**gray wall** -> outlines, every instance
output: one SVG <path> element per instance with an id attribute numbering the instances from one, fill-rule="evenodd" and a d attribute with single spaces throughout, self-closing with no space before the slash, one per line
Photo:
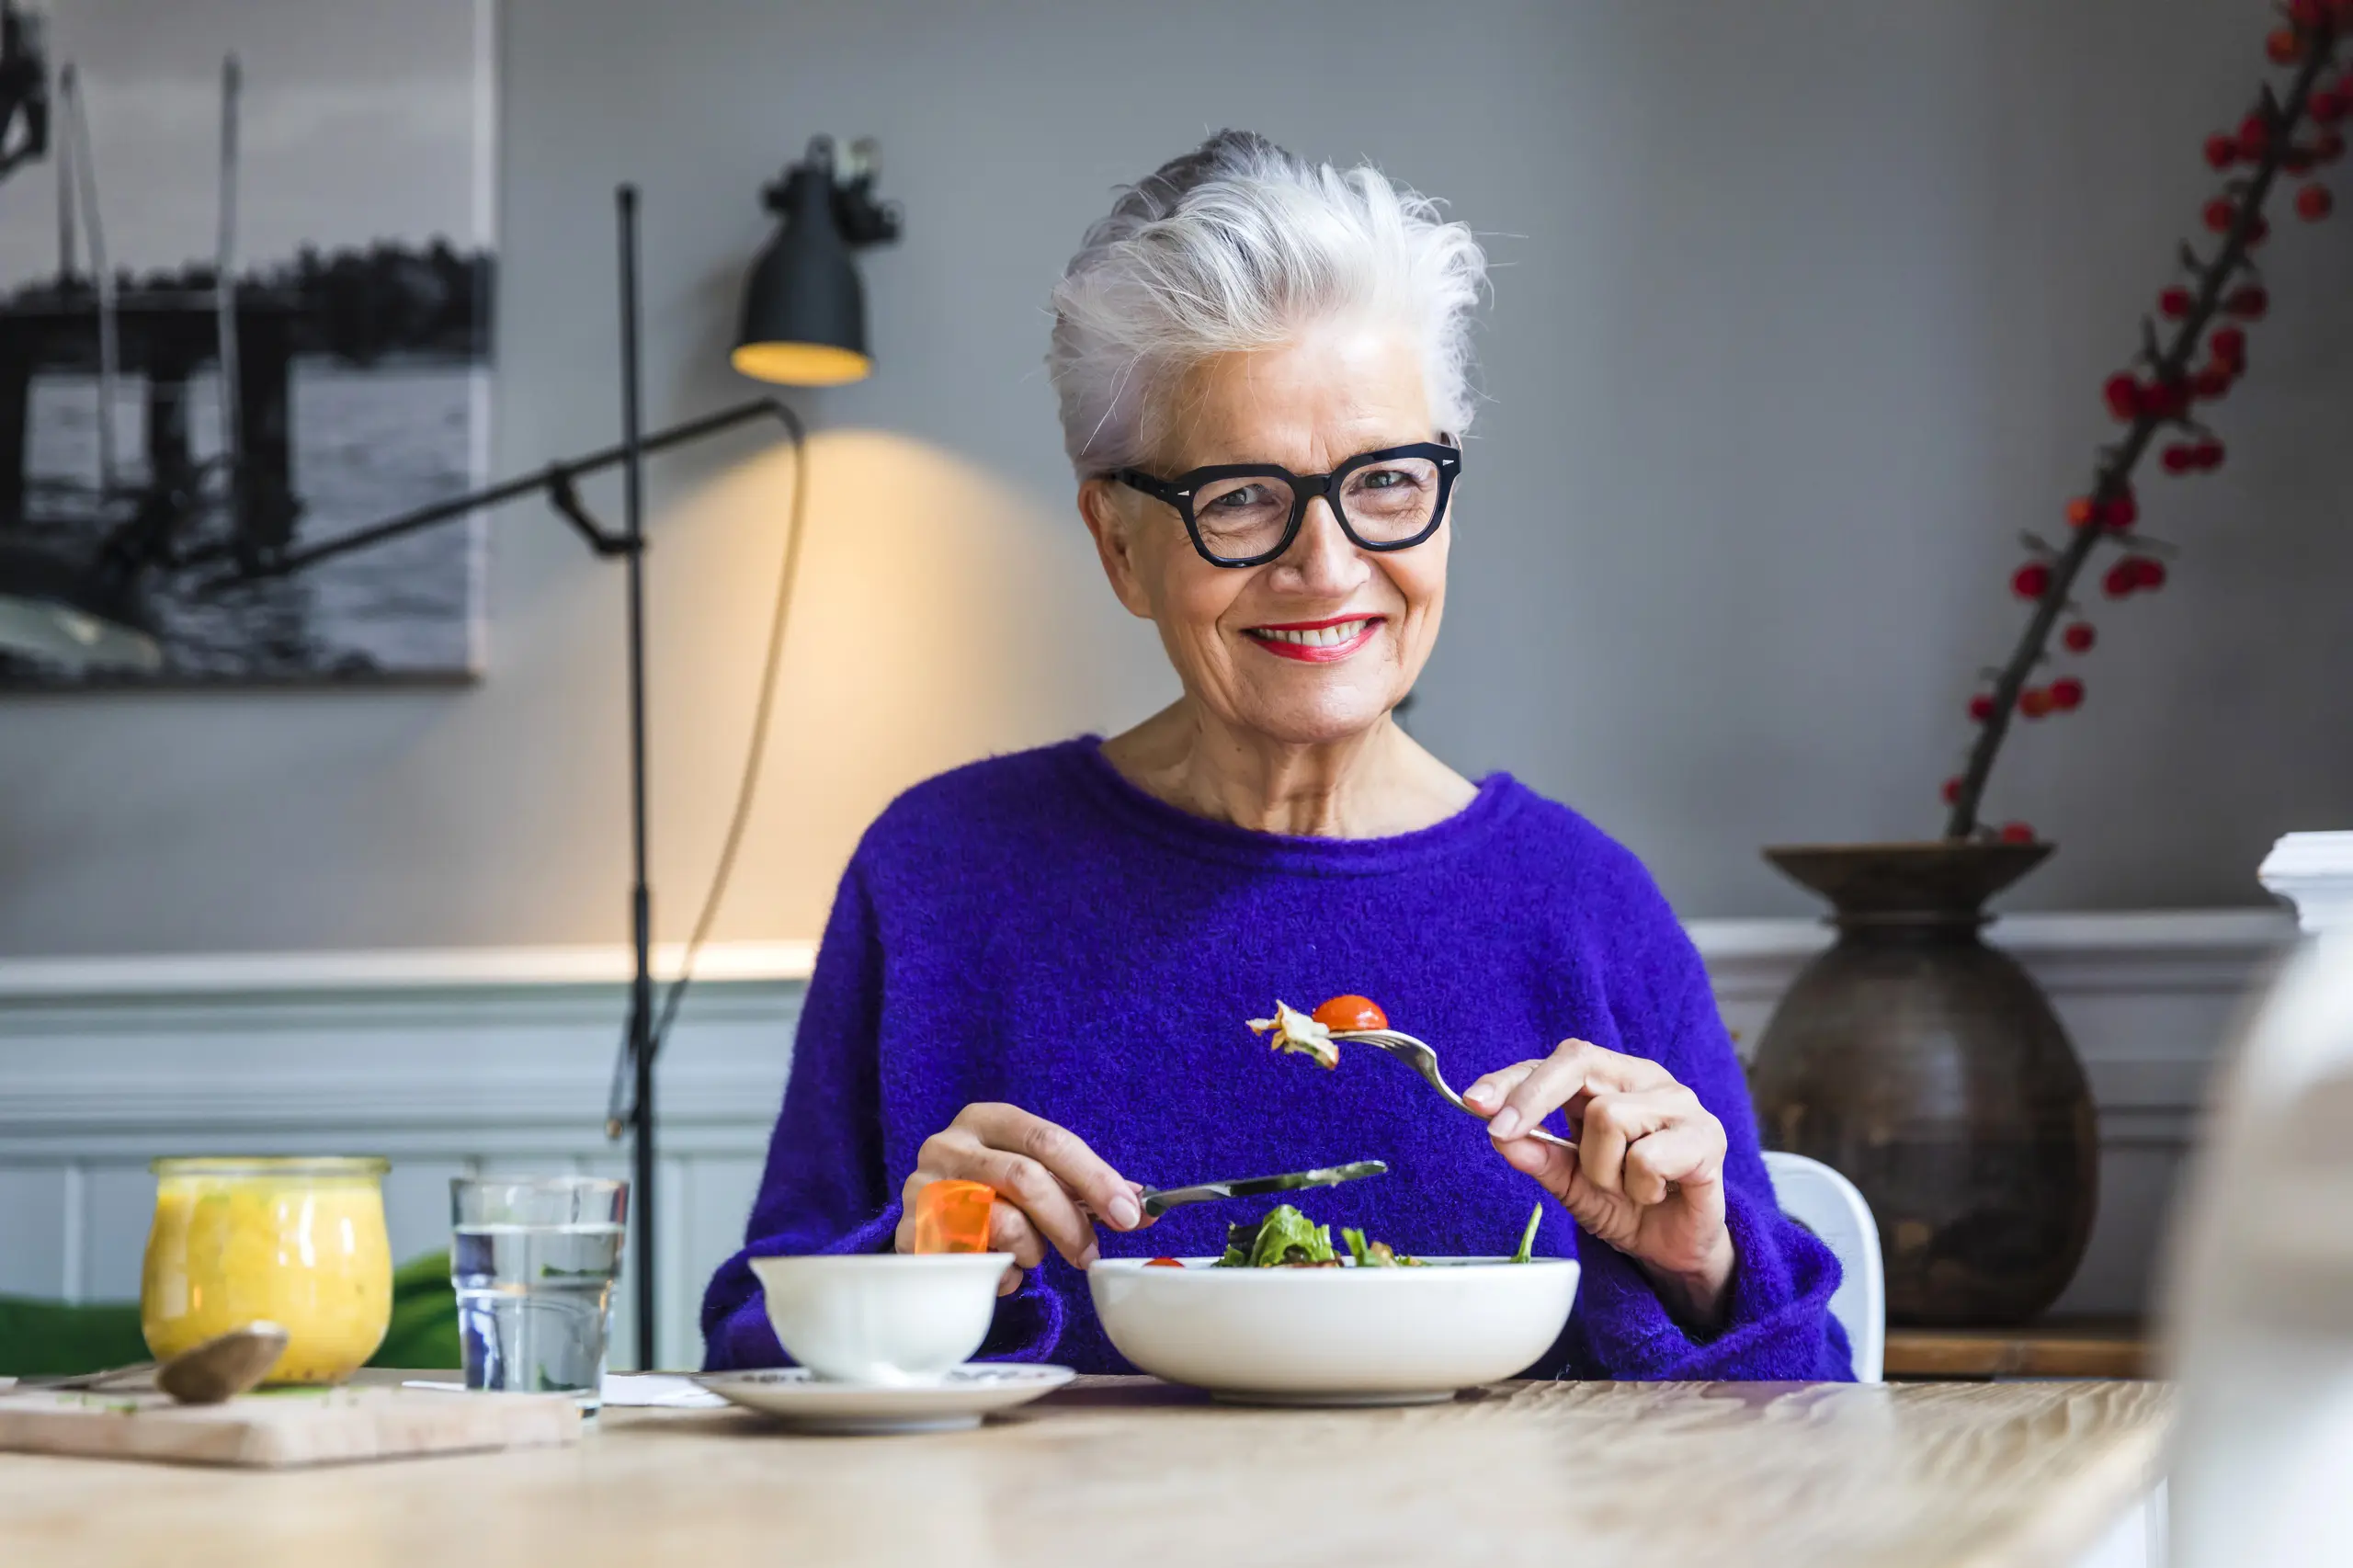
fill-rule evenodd
<path id="1" fill-rule="evenodd" d="M 2096 395 L 2208 188 L 2198 140 L 2244 109 L 2268 17 L 2260 0 L 1482 4 L 776 4 L 771 0 L 510 0 L 504 9 L 500 470 L 513 472 L 608 439 L 614 426 L 609 187 L 627 177 L 645 190 L 652 418 L 694 414 L 748 390 L 720 367 L 738 272 L 764 233 L 754 194 L 812 131 L 880 135 L 909 238 L 867 267 L 881 372 L 868 384 L 813 398 L 813 538 L 771 778 L 722 937 L 810 936 L 858 827 L 896 787 L 962 757 L 1139 718 L 1171 689 L 1154 640 L 1109 604 L 1074 517 L 1040 361 L 1045 289 L 1110 189 L 1222 123 L 1251 124 L 1307 153 L 1375 158 L 1490 235 L 1498 272 L 1448 627 L 1415 724 L 1464 769 L 1507 767 L 1629 838 L 1690 915 L 1795 913 L 1807 905 L 1756 861 L 1762 842 L 1932 834 L 1974 668 L 1998 656 L 2021 618 L 2004 589 L 2021 526 L 2052 527 L 2109 429 Z M 474 690 L 16 700 L 0 709 L 0 951 L 26 953 L 617 940 L 623 933 L 620 581 L 547 520 L 517 511 L 494 531 L 492 676 Z M 2113 907 L 2252 902 L 2251 866 L 2276 833 L 2353 820 L 2345 416 L 2353 385 L 2353 248 L 2344 218 L 2313 230 L 2284 220 L 2266 260 L 2278 310 L 2255 334 L 2254 375 L 2218 413 L 2233 455 L 2221 475 L 2144 485 L 2148 528 L 2188 549 L 2166 593 L 2095 614 L 2103 634 L 2084 712 L 2029 729 L 2006 762 L 1993 804 L 2063 844 L 2018 906 Z M 738 762 L 791 464 L 750 440 L 661 468 L 654 582 L 656 874 L 673 935 L 709 871 Z"/>

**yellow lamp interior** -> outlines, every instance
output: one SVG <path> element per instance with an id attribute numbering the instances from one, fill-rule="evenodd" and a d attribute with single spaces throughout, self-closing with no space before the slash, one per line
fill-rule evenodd
<path id="1" fill-rule="evenodd" d="M 867 356 L 835 346 L 787 342 L 764 342 L 741 345 L 732 351 L 733 368 L 746 376 L 771 382 L 807 386 L 838 385 L 863 380 L 870 373 L 871 361 Z"/>

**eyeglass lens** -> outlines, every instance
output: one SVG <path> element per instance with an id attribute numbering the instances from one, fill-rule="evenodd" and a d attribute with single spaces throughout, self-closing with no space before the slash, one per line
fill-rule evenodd
<path id="1" fill-rule="evenodd" d="M 1418 536 L 1430 523 L 1441 487 L 1438 463 L 1425 457 L 1391 458 L 1347 473 L 1329 497 L 1347 526 L 1364 542 L 1376 545 L 1400 542 Z M 1279 474 L 1228 476 L 1201 484 L 1192 498 L 1196 527 L 1204 548 L 1220 558 L 1241 559 L 1262 554 L 1279 546 L 1298 500 L 1290 482 Z"/>

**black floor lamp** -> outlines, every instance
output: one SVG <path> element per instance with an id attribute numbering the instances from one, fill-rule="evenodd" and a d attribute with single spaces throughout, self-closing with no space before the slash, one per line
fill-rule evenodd
<path id="1" fill-rule="evenodd" d="M 296 574 L 324 562 L 531 495 L 542 495 L 598 557 L 622 561 L 625 570 L 633 969 L 622 1060 L 634 1084 L 626 1122 L 632 1136 L 636 1332 L 639 1366 L 656 1364 L 654 1059 L 688 976 L 682 967 L 657 1023 L 651 971 L 652 901 L 648 884 L 643 598 L 642 458 L 767 418 L 779 422 L 801 448 L 805 433 L 792 409 L 773 397 L 761 397 L 649 434 L 641 430 L 637 191 L 627 184 L 617 188 L 622 432 L 619 444 L 550 465 L 541 472 L 413 510 L 313 547 L 244 557 L 208 586 Z M 898 210 L 872 197 L 876 166 L 870 144 L 858 143 L 846 172 L 836 175 L 829 140 L 820 137 L 763 197 L 782 225 L 749 273 L 732 363 L 740 372 L 764 381 L 811 387 L 859 381 L 871 370 L 855 251 L 899 237 Z M 109 539 L 86 563 L 0 547 L 0 648 L 72 665 L 153 670 L 164 663 L 161 647 L 137 610 L 139 579 L 152 571 L 198 569 L 231 557 L 222 545 L 174 551 Z M 618 466 L 624 481 L 620 528 L 601 526 L 580 503 L 578 481 Z M 805 471 L 797 485 L 779 594 L 789 593 L 801 543 Z"/>

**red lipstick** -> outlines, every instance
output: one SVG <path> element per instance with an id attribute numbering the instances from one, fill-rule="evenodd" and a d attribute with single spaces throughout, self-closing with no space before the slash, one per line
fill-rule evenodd
<path id="1" fill-rule="evenodd" d="M 1353 655 L 1375 636 L 1386 620 L 1382 616 L 1342 615 L 1317 620 L 1272 624 L 1248 629 L 1245 634 L 1255 645 L 1274 655 L 1298 662 L 1316 664 L 1336 663 Z M 1306 638 L 1282 635 L 1313 633 L 1360 623 L 1358 631 L 1337 642 L 1313 641 Z"/>

